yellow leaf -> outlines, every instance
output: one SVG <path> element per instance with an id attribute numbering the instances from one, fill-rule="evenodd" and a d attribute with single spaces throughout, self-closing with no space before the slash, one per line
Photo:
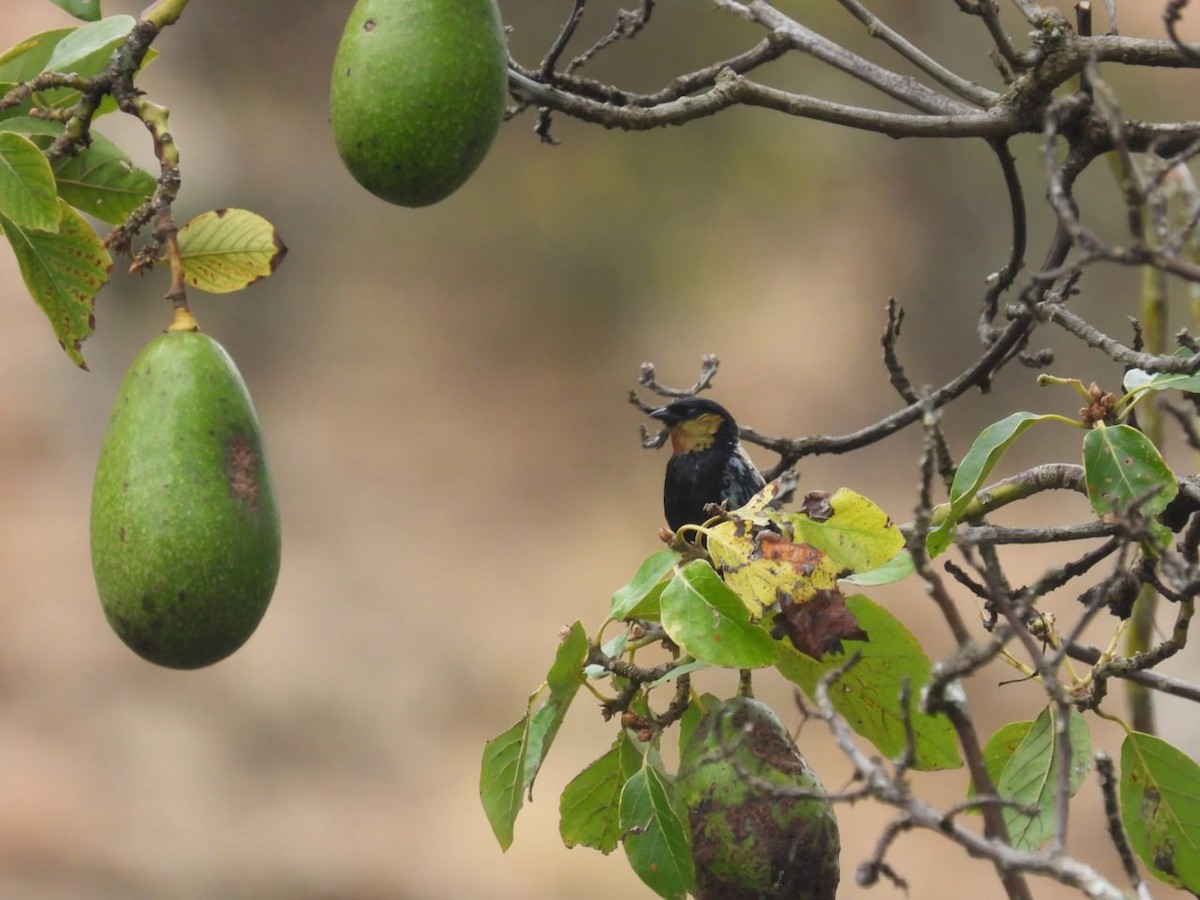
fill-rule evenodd
<path id="1" fill-rule="evenodd" d="M 764 608 L 772 607 L 783 595 L 797 603 L 804 602 L 819 590 L 834 588 L 840 570 L 826 554 L 810 544 L 791 542 L 770 529 L 749 528 L 742 522 L 727 522 L 710 529 L 707 546 L 714 561 L 721 569 L 726 582 L 741 598 L 755 620 L 762 616 Z"/>
<path id="2" fill-rule="evenodd" d="M 228 208 L 204 213 L 191 220 L 178 231 L 178 240 L 186 282 L 193 287 L 212 293 L 226 293 L 240 290 L 274 272 L 288 250 L 269 221 L 248 210 Z"/>
<path id="3" fill-rule="evenodd" d="M 840 577 L 854 572 L 872 570 L 893 557 L 903 545 L 903 537 L 884 511 L 863 496 L 842 488 L 833 495 L 811 494 L 804 504 L 811 512 L 779 512 L 768 507 L 774 497 L 767 488 L 742 509 L 731 512 L 728 520 L 707 530 L 707 546 L 714 564 L 719 567 L 728 586 L 740 596 L 755 620 L 762 617 L 764 609 L 775 607 L 783 597 L 796 604 L 804 603 L 818 592 L 834 589 Z"/>

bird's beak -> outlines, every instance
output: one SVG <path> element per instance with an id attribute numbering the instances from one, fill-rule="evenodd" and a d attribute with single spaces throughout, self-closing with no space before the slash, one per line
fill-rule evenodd
<path id="1" fill-rule="evenodd" d="M 649 412 L 647 416 L 661 421 L 665 424 L 670 424 L 671 414 L 667 407 L 660 407 Z"/>

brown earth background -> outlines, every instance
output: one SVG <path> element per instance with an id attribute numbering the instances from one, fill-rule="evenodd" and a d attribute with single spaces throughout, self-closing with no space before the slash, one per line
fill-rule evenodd
<path id="1" fill-rule="evenodd" d="M 620 856 L 564 849 L 557 835 L 557 793 L 612 737 L 587 699 L 574 708 L 518 822 L 514 848 L 502 855 L 477 802 L 481 745 L 517 719 L 552 659 L 559 627 L 578 618 L 594 629 L 612 593 L 656 547 L 663 455 L 638 448 L 638 416 L 624 399 L 645 359 L 671 384 L 690 383 L 705 352 L 723 359 L 714 396 L 763 433 L 850 432 L 897 406 L 877 357 L 885 300 L 894 295 L 909 311 L 901 352 L 915 383 L 942 381 L 972 359 L 977 297 L 1007 251 L 1007 215 L 999 175 L 982 143 L 894 141 L 748 109 L 653 134 L 623 134 L 556 119 L 559 148 L 538 144 L 530 114 L 509 122 L 474 180 L 444 204 L 418 212 L 391 207 L 361 191 L 338 164 L 327 122 L 328 69 L 350 2 L 195 2 L 164 36 L 143 85 L 170 110 L 185 172 L 178 219 L 221 206 L 250 207 L 275 222 L 291 250 L 278 275 L 236 297 L 193 297 L 200 323 L 238 359 L 263 421 L 284 518 L 284 566 L 273 604 L 257 635 L 231 659 L 199 673 L 162 671 L 132 656 L 106 627 L 89 567 L 88 517 L 92 468 L 116 386 L 137 349 L 168 324 L 162 273 L 132 279 L 119 268 L 97 305 L 98 334 L 84 346 L 91 373 L 74 369 L 24 290 L 9 252 L 0 255 L 0 898 L 307 900 L 649 897 Z M 759 39 L 756 31 L 699 3 L 659 3 L 647 34 L 598 58 L 593 76 L 645 89 Z M 806 488 L 854 487 L 905 521 L 913 508 L 918 434 L 909 433 L 858 455 L 804 461 Z M 873 6 L 946 63 L 995 87 L 982 27 L 947 4 L 893 1 Z M 904 836 L 890 857 L 917 898 L 1002 896 L 990 867 L 927 835 Z M 1076 397 L 1033 389 L 1029 371 L 1011 369 L 990 393 L 947 415 L 960 452 L 971 433 L 1018 407 L 1074 413 Z M 1140 118 L 1196 118 L 1195 74 L 1113 74 L 1129 113 Z M 518 59 L 534 64 L 573 5 L 567 0 L 501 0 Z M 844 897 L 903 898 L 894 887 L 856 888 L 853 868 L 869 854 L 887 813 L 867 803 L 842 810 Z M 990 669 L 968 685 L 982 732 L 1038 712 L 1036 688 L 995 685 L 1013 674 Z M 1121 333 L 1136 296 L 1137 273 L 1113 272 L 1086 279 L 1079 307 Z M 775 65 L 772 83 L 852 102 L 873 97 L 807 59 Z M 0 46 L 72 21 L 48 1 L 10 0 L 0 13 Z M 876 593 L 938 655 L 950 638 L 917 587 Z M 1074 810 L 1070 848 L 1112 872 L 1093 778 Z M 813 25 L 884 61 L 890 60 L 836 4 L 781 4 Z M 844 787 L 850 769 L 821 729 L 810 724 L 799 740 L 829 787 Z M 1120 372 L 1055 335 L 1059 373 L 1116 386 Z M 1027 176 L 1036 255 L 1047 232 L 1036 137 L 1013 147 Z M 1009 465 L 1078 457 L 1077 434 L 1032 434 Z M 1193 707 L 1162 701 L 1161 733 L 1195 755 L 1200 727 Z M 1082 520 L 1086 504 L 1058 496 L 1007 516 L 1009 523 Z M 918 789 L 941 805 L 962 798 L 962 771 L 918 777 Z M 111 116 L 99 128 L 153 165 L 144 129 Z M 1125 3 L 1122 31 L 1157 37 L 1158 4 Z M 789 687 L 763 675 L 759 693 L 795 723 Z M 1015 580 L 1039 572 L 1049 557 L 1012 553 Z M 587 36 L 606 31 L 617 5 L 595 1 Z M 1121 734 L 1092 717 L 1097 744 L 1115 750 Z M 1098 216 L 1117 196 L 1097 170 Z M 1195 678 L 1191 651 L 1167 670 Z M 729 694 L 735 684 L 717 675 L 700 686 Z M 1076 895 L 1035 881 L 1039 899 Z M 105 11 L 136 14 L 143 2 L 112 2 Z"/>

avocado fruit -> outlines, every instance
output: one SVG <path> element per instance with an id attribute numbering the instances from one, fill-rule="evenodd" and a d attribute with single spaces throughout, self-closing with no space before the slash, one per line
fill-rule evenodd
<path id="1" fill-rule="evenodd" d="M 384 200 L 407 207 L 423 207 L 439 202 L 463 185 L 483 160 L 499 129 L 507 98 L 507 46 L 496 0 L 358 0 L 351 12 L 337 49 L 331 80 L 331 123 L 336 146 L 348 171 L 363 187 Z"/>
<path id="2" fill-rule="evenodd" d="M 91 555 L 96 585 L 106 618 L 119 637 L 141 657 L 163 666 L 187 670 L 209 665 L 230 655 L 250 637 L 265 614 L 279 574 L 281 546 L 279 514 L 254 405 L 233 360 L 217 341 L 199 332 L 169 332 L 152 340 L 134 360 L 119 389 L 97 463 L 91 506 Z"/>
<path id="3" fill-rule="evenodd" d="M 737 697 L 722 702 L 703 718 L 681 750 L 676 788 L 687 813 L 691 836 L 691 851 L 696 875 L 693 895 L 699 900 L 834 900 L 839 882 L 840 841 L 836 817 L 817 776 L 797 748 L 788 731 L 770 707 L 752 698 Z"/>

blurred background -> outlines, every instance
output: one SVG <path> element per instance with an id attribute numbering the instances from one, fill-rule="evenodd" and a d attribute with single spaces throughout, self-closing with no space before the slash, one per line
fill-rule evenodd
<path id="1" fill-rule="evenodd" d="M 109 632 L 93 589 L 87 538 L 92 469 L 115 390 L 135 351 L 169 323 L 162 272 L 131 279 L 119 265 L 97 305 L 97 334 L 83 347 L 91 373 L 72 367 L 23 287 L 9 252 L 0 255 L 0 897 L 300 899 L 649 897 L 621 857 L 563 848 L 557 832 L 557 797 L 567 780 L 607 748 L 613 733 L 586 696 L 577 702 L 518 821 L 513 849 L 501 854 L 477 801 L 482 744 L 517 720 L 553 658 L 559 627 L 581 618 L 590 632 L 604 619 L 609 596 L 657 546 L 664 455 L 639 448 L 639 414 L 625 399 L 646 359 L 669 385 L 690 385 L 706 352 L 723 360 L 713 395 L 760 432 L 785 435 L 851 432 L 897 407 L 877 349 L 888 296 L 908 311 L 900 353 L 915 383 L 940 383 L 974 359 L 978 297 L 1009 249 L 1008 210 L 998 172 L 983 143 L 897 141 L 744 109 L 682 127 L 628 135 L 555 118 L 556 148 L 538 143 L 529 112 L 508 123 L 475 178 L 442 205 L 417 211 L 392 207 L 363 192 L 341 168 L 327 127 L 330 62 L 351 2 L 195 2 L 155 45 L 162 53 L 140 83 L 171 112 L 185 177 L 176 219 L 221 206 L 249 207 L 275 222 L 291 251 L 277 275 L 237 296 L 193 296 L 197 318 L 238 360 L 263 423 L 284 519 L 283 569 L 271 609 L 252 641 L 226 662 L 192 673 L 161 670 L 136 658 Z M 603 52 L 585 72 L 643 90 L 751 45 L 761 34 L 702 3 L 660 3 L 644 36 Z M 853 487 L 905 522 L 914 504 L 919 436 L 915 431 L 854 455 L 803 461 L 805 488 Z M 996 88 L 983 27 L 946 4 L 872 3 L 874 9 L 958 72 Z M 889 858 L 916 897 L 953 896 L 959 883 L 980 900 L 1002 896 L 990 867 L 925 834 L 901 837 Z M 1019 407 L 1073 414 L 1080 401 L 1063 389 L 1035 390 L 1029 370 L 1012 368 L 984 395 L 946 413 L 959 453 L 978 429 Z M 1108 72 L 1133 118 L 1196 118 L 1195 74 Z M 535 65 L 573 6 L 570 0 L 500 0 L 516 57 Z M 1037 713 L 1038 690 L 993 667 L 969 685 L 981 733 Z M 1123 336 L 1136 306 L 1138 274 L 1104 269 L 1085 278 L 1078 308 Z M 869 895 L 852 877 L 872 849 L 888 811 L 866 804 L 841 808 L 844 899 Z M 772 84 L 849 102 L 875 101 L 865 89 L 804 58 L 772 65 Z M 875 592 L 935 655 L 950 649 L 949 634 L 918 587 Z M 1115 877 L 1093 778 L 1073 811 L 1071 848 Z M 1036 136 L 1015 142 L 1031 210 L 1030 266 L 1037 264 L 1049 226 Z M 73 21 L 47 1 L 21 0 L 0 12 L 0 46 Z M 903 71 L 837 4 L 818 4 L 807 24 Z M 1059 357 L 1054 372 L 1117 387 L 1118 368 L 1047 332 Z M 1030 433 L 1003 475 L 1028 462 L 1078 459 L 1078 433 Z M 815 723 L 798 738 L 829 788 L 845 787 L 849 766 Z M 1010 524 L 1086 519 L 1083 499 L 1059 495 L 999 517 Z M 1161 700 L 1161 734 L 1194 754 L 1199 744 L 1194 708 Z M 940 805 L 963 797 L 962 771 L 917 777 L 917 791 Z M 145 129 L 111 116 L 99 128 L 153 167 Z M 1088 213 L 1120 229 L 1119 198 L 1097 166 Z M 1122 32 L 1159 37 L 1157 4 L 1122 4 Z M 618 4 L 595 0 L 574 52 L 610 28 Z M 762 675 L 758 694 L 796 724 L 789 686 Z M 1016 580 L 1033 577 L 1056 557 L 1028 549 L 1008 555 Z M 1120 732 L 1091 716 L 1097 746 L 1118 748 Z M 105 13 L 137 13 L 146 0 L 106 0 Z M 1033 882 L 1039 898 L 1076 896 L 1045 882 Z M 700 686 L 729 694 L 736 685 L 717 676 Z M 869 896 L 898 899 L 904 892 L 881 884 Z M 1186 658 L 1166 671 L 1197 677 Z M 1103 643 L 1112 622 L 1102 621 L 1089 637 Z"/>

